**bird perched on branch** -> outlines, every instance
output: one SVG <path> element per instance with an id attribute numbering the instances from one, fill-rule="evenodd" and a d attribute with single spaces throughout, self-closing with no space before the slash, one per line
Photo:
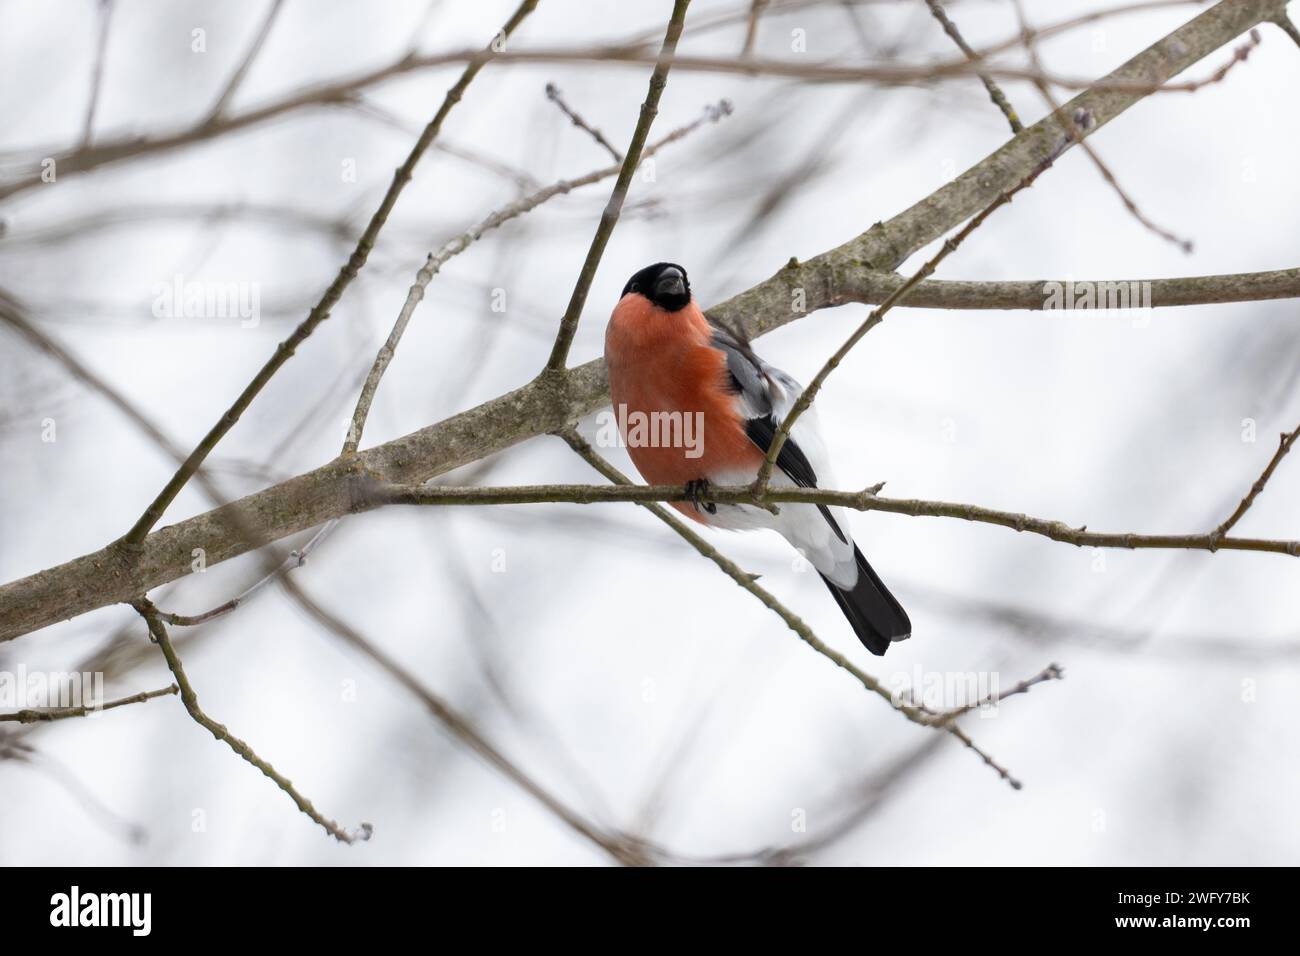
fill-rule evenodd
<path id="1" fill-rule="evenodd" d="M 687 486 L 695 499 L 673 505 L 689 517 L 708 526 L 737 530 L 772 528 L 784 536 L 817 569 L 863 645 L 873 654 L 883 655 L 890 643 L 910 637 L 910 619 L 854 544 L 844 508 L 802 503 L 782 503 L 776 515 L 759 506 L 706 502 L 708 484 L 736 485 L 754 482 L 782 423 L 803 390 L 796 380 L 757 357 L 743 336 L 710 322 L 694 302 L 685 269 L 673 263 L 656 263 L 635 273 L 628 282 L 607 326 L 605 352 L 617 425 L 634 464 L 648 483 Z M 830 481 L 827 453 L 810 406 L 796 421 L 776 460 L 771 486 L 815 488 Z"/>

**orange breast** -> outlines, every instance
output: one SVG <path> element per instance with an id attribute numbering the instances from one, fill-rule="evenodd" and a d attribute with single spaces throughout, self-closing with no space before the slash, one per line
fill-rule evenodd
<path id="1" fill-rule="evenodd" d="M 744 424 L 736 413 L 724 353 L 710 345 L 712 330 L 694 302 L 672 314 L 656 307 L 639 295 L 626 295 L 616 308 L 607 329 L 605 349 L 614 407 L 632 461 L 648 484 L 679 484 L 739 469 L 756 470 L 764 457 L 744 432 Z M 693 507 L 678 507 L 689 516 L 697 517 Z"/>

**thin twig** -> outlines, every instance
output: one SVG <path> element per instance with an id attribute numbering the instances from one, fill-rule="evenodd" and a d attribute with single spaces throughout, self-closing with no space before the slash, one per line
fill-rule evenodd
<path id="1" fill-rule="evenodd" d="M 752 0 L 746 23 L 746 31 L 740 56 L 743 58 L 752 56 L 756 43 L 759 26 L 764 9 L 768 6 L 769 0 Z"/>
<path id="2" fill-rule="evenodd" d="M 273 581 L 306 564 L 309 556 L 319 544 L 338 524 L 338 519 L 332 519 L 321 526 L 303 548 L 294 550 L 276 567 L 266 573 L 252 585 L 228 600 L 195 615 L 184 615 L 157 610 L 159 615 L 168 625 L 190 627 L 205 623 L 233 611 L 244 604 Z"/>
<path id="3" fill-rule="evenodd" d="M 650 79 L 646 98 L 641 107 L 637 123 L 610 198 L 603 212 L 559 328 L 554 345 L 544 371 L 559 374 L 564 368 L 589 290 L 609 239 L 617 223 L 652 124 L 657 115 L 659 100 L 666 85 L 670 62 L 683 29 L 686 12 L 691 0 L 675 0 L 673 11 L 665 35 L 661 50 Z"/>
<path id="4" fill-rule="evenodd" d="M 0 714 L 0 722 L 16 722 L 26 724 L 54 721 L 71 718 L 83 717 L 135 703 L 142 703 L 159 697 L 179 693 L 179 688 L 175 683 L 163 688 L 146 692 L 142 692 L 98 705 L 34 709 L 26 709 L 8 714 Z"/>
<path id="5" fill-rule="evenodd" d="M 1052 662 L 1036 675 L 1020 681 L 1012 687 L 1004 691 L 987 695 L 980 699 L 952 709 L 935 714 L 931 719 L 935 724 L 943 724 L 954 720 L 972 711 L 999 703 L 1010 697 L 1027 693 L 1035 686 L 1046 682 L 1063 679 L 1063 667 Z"/>
<path id="6" fill-rule="evenodd" d="M 1300 434 L 1300 426 L 1291 432 L 1281 434 L 1278 447 L 1265 469 L 1251 487 L 1247 494 L 1228 517 L 1210 533 L 1211 540 L 1217 543 L 1222 541 L 1230 530 L 1245 514 L 1253 504 L 1256 497 L 1262 492 L 1281 460 L 1285 457 Z"/>
<path id="7" fill-rule="evenodd" d="M 271 0 L 271 5 L 249 48 L 209 112 L 208 123 L 214 122 L 222 116 L 226 107 L 241 85 L 250 68 L 260 52 L 282 7 L 283 0 Z"/>
<path id="8" fill-rule="evenodd" d="M 552 503 L 586 504 L 620 502 L 646 503 L 695 501 L 774 508 L 787 503 L 819 504 L 917 517 L 941 517 L 994 525 L 1081 547 L 1126 549 L 1233 550 L 1300 556 L 1300 540 L 1223 537 L 1216 539 L 1213 532 L 1193 534 L 1147 534 L 1128 532 L 1094 532 L 1059 521 L 961 503 L 931 500 L 882 497 L 872 489 L 854 492 L 811 488 L 769 487 L 756 499 L 753 486 L 713 486 L 702 492 L 676 486 L 619 485 L 615 486 L 561 484 L 479 487 L 375 484 L 370 490 L 357 492 L 356 511 L 387 505 L 464 506 Z"/>
<path id="9" fill-rule="evenodd" d="M 932 14 L 947 34 L 972 63 L 981 58 L 967 43 L 954 22 L 949 17 L 939 0 L 925 0 Z M 983 72 L 976 73 L 985 87 L 992 101 L 1004 115 L 1008 121 L 1013 133 L 1020 133 L 1024 126 L 999 85 L 990 76 Z"/>
<path id="10" fill-rule="evenodd" d="M 583 117 L 570 107 L 564 99 L 558 87 L 553 83 L 548 82 L 545 88 L 546 97 L 557 106 L 570 120 L 574 126 L 586 132 L 602 147 L 610 154 L 615 163 L 621 164 L 624 158 L 623 154 L 607 140 L 601 131 L 588 123 Z"/>
<path id="11" fill-rule="evenodd" d="M 106 57 L 106 51 L 113 8 L 113 0 L 99 0 L 99 27 L 96 44 L 95 58 L 92 73 L 90 95 L 84 119 L 80 149 L 86 149 L 90 147 L 93 136 L 94 124 L 100 100 Z"/>
<path id="12" fill-rule="evenodd" d="M 131 604 L 145 620 L 152 638 L 159 646 L 179 688 L 182 703 L 193 720 L 270 779 L 293 800 L 299 810 L 340 842 L 347 844 L 367 841 L 374 831 L 370 823 L 362 823 L 358 831 L 347 831 L 334 821 L 325 817 L 316 810 L 311 802 L 298 792 L 291 782 L 255 753 L 248 744 L 231 734 L 228 729 L 205 714 L 199 706 L 198 699 L 172 644 L 165 625 L 157 610 L 147 598 L 142 596 Z"/>

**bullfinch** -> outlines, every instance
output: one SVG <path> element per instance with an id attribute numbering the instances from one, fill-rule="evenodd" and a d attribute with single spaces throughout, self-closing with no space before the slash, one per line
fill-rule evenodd
<path id="1" fill-rule="evenodd" d="M 778 515 L 757 506 L 701 502 L 707 484 L 736 485 L 753 483 L 782 422 L 803 390 L 791 376 L 759 359 L 742 336 L 710 322 L 693 300 L 687 273 L 680 265 L 659 262 L 636 272 L 627 283 L 606 330 L 605 353 L 616 420 L 631 459 L 643 478 L 651 484 L 682 485 L 696 492 L 695 500 L 673 504 L 688 517 L 707 526 L 736 530 L 770 528 L 779 532 L 815 567 L 864 646 L 875 655 L 883 655 L 890 643 L 910 637 L 910 619 L 853 542 L 844 508 L 800 503 L 780 504 Z M 779 453 L 771 478 L 771 486 L 816 488 L 820 480 L 833 488 L 826 450 L 811 407 L 799 417 Z"/>

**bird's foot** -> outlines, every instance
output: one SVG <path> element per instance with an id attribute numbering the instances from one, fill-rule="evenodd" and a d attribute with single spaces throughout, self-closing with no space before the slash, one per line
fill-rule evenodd
<path id="1" fill-rule="evenodd" d="M 706 477 L 689 481 L 685 487 L 686 492 L 698 513 L 701 509 L 711 515 L 716 514 L 717 510 L 716 504 L 702 500 L 708 493 L 711 483 Z"/>

